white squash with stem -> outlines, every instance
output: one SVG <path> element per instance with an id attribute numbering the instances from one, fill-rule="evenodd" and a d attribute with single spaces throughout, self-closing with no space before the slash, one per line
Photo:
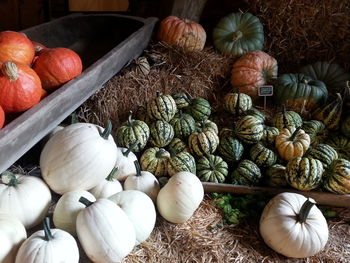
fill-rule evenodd
<path id="1" fill-rule="evenodd" d="M 133 148 L 139 143 L 137 140 L 136 142 L 129 147 L 130 148 L 118 147 L 117 153 L 117 157 L 115 165 L 115 167 L 117 170 L 114 175 L 114 179 L 115 178 L 120 181 L 125 181 L 125 180 L 128 176 L 132 174 L 136 174 L 136 169 L 133 161 L 137 161 L 137 157 L 136 156 L 132 151 Z"/>
<path id="2" fill-rule="evenodd" d="M 108 198 L 112 195 L 122 191 L 123 189 L 122 185 L 121 184 L 118 180 L 114 178 L 114 175 L 117 170 L 118 169 L 114 168 L 113 169 L 106 179 L 101 182 L 101 183 L 89 190 L 89 192 L 93 194 L 94 195 L 96 199 L 104 198 Z"/>

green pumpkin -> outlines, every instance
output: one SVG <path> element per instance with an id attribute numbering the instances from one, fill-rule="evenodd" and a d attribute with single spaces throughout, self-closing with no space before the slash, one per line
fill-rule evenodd
<path id="1" fill-rule="evenodd" d="M 305 133 L 309 134 L 311 142 L 311 145 L 314 146 L 318 145 L 318 144 L 323 142 L 327 139 L 328 135 L 328 131 L 323 123 L 323 122 L 316 120 L 312 120 L 308 121 L 303 121 L 302 129 L 306 132 Z"/>
<path id="2" fill-rule="evenodd" d="M 205 120 L 209 118 L 211 114 L 211 108 L 210 103 L 206 100 L 202 98 L 196 98 L 192 100 L 190 105 L 186 108 L 186 112 L 192 116 L 196 121 L 201 121 Z"/>
<path id="3" fill-rule="evenodd" d="M 179 110 L 179 111 L 170 122 L 174 129 L 175 137 L 182 138 L 186 138 L 195 131 L 195 122 L 194 118 L 190 115 L 185 113 L 182 113 L 182 110 Z"/>
<path id="4" fill-rule="evenodd" d="M 167 164 L 168 160 L 170 157 L 170 153 L 164 149 L 156 147 L 152 147 L 144 151 L 144 152 L 141 156 L 140 161 L 141 167 L 143 171 L 148 171 L 156 176 L 166 176 L 167 174 Z"/>
<path id="5" fill-rule="evenodd" d="M 275 187 L 284 187 L 288 186 L 288 184 L 285 177 L 286 171 L 286 167 L 282 165 L 278 164 L 274 164 L 266 169 L 265 174 L 266 176 L 265 181 L 268 186 Z"/>
<path id="6" fill-rule="evenodd" d="M 174 152 L 172 153 L 176 154 L 180 152 L 185 151 L 189 152 L 188 146 L 187 146 L 185 142 L 178 138 L 173 138 L 173 139 L 169 144 L 167 147 L 167 150 L 168 148 L 169 152 Z"/>
<path id="7" fill-rule="evenodd" d="M 318 160 L 321 161 L 325 169 L 326 168 L 335 160 L 338 159 L 338 155 L 336 150 L 334 148 L 329 145 L 325 144 L 319 144 L 314 147 L 308 150 L 308 151 L 305 156 L 308 157 L 310 157 Z"/>
<path id="8" fill-rule="evenodd" d="M 261 121 L 263 124 L 266 120 L 266 117 L 264 113 L 263 113 L 259 110 L 253 107 L 246 112 L 247 115 L 251 115 L 255 117 Z"/>
<path id="9" fill-rule="evenodd" d="M 311 190 L 316 188 L 321 184 L 322 175 L 324 171 L 323 164 L 319 160 L 309 157 L 298 157 L 289 161 L 286 167 L 286 179 L 289 185 L 299 190 L 304 191 Z"/>
<path id="10" fill-rule="evenodd" d="M 159 120 L 150 124 L 150 134 L 149 143 L 153 146 L 160 147 L 164 147 L 169 144 L 174 137 L 174 130 L 172 126 L 167 122 L 165 121 Z"/>
<path id="11" fill-rule="evenodd" d="M 307 65 L 301 68 L 299 72 L 311 77 L 312 78 L 324 82 L 328 89 L 334 93 L 339 92 L 346 86 L 346 82 L 350 80 L 350 74 L 343 68 L 339 65 L 334 63 L 330 63 L 325 61 L 319 61 L 312 64 Z"/>
<path id="12" fill-rule="evenodd" d="M 196 131 L 199 132 L 205 131 L 207 130 L 211 130 L 218 134 L 218 128 L 215 122 L 212 121 L 208 119 L 203 121 L 197 122 L 196 123 Z"/>
<path id="13" fill-rule="evenodd" d="M 191 102 L 191 99 L 185 94 L 187 93 L 176 93 L 178 94 L 173 94 L 172 96 L 176 104 L 178 110 L 179 109 L 183 109 L 189 106 Z"/>
<path id="14" fill-rule="evenodd" d="M 224 98 L 224 102 L 223 106 L 225 110 L 234 115 L 237 116 L 241 115 L 246 112 L 252 108 L 252 100 L 250 96 L 243 93 L 228 93 Z"/>
<path id="15" fill-rule="evenodd" d="M 326 170 L 325 175 L 325 179 L 323 183 L 324 188 L 333 193 L 338 194 L 350 194 L 350 161 L 349 161 L 345 159 L 338 159 L 334 161 L 333 161 L 329 168 Z"/>
<path id="16" fill-rule="evenodd" d="M 350 159 L 350 140 L 349 138 L 342 135 L 337 135 L 339 136 L 332 136 L 325 142 L 337 151 L 338 155 L 339 158 Z"/>
<path id="17" fill-rule="evenodd" d="M 175 101 L 172 96 L 168 95 L 161 95 L 158 91 L 155 99 L 150 100 L 147 104 L 147 112 L 150 118 L 154 120 L 162 120 L 168 122 L 173 118 L 177 111 L 177 107 Z"/>
<path id="18" fill-rule="evenodd" d="M 348 115 L 341 123 L 341 133 L 347 137 L 350 138 L 350 115 Z"/>
<path id="19" fill-rule="evenodd" d="M 228 54 L 238 56 L 242 55 L 247 52 L 254 50 L 262 50 L 264 42 L 264 33 L 263 26 L 258 18 L 250 13 L 243 13 L 239 12 L 237 13 L 232 13 L 225 17 L 220 20 L 216 26 L 213 31 L 213 39 L 215 48 L 224 54 Z"/>
<path id="20" fill-rule="evenodd" d="M 138 120 L 136 120 L 132 119 L 132 113 L 130 112 L 129 116 L 127 121 L 125 122 L 117 129 L 115 138 L 118 145 L 118 146 L 128 148 L 132 145 L 136 144 L 136 145 L 133 149 L 134 152 L 140 152 L 146 145 L 148 141 L 150 134 L 150 130 L 148 126 L 145 122 Z"/>
<path id="21" fill-rule="evenodd" d="M 169 176 L 171 176 L 177 173 L 183 171 L 187 171 L 196 174 L 196 163 L 194 157 L 189 153 L 185 151 L 173 155 L 171 152 L 171 156 L 168 160 L 168 163 L 167 168 Z"/>
<path id="22" fill-rule="evenodd" d="M 300 110 L 303 108 L 308 111 L 312 111 L 318 107 L 322 106 L 326 101 L 328 97 L 328 91 L 325 85 L 322 81 L 312 79 L 312 78 L 303 74 L 283 74 L 278 77 L 277 82 L 275 86 L 274 93 L 274 100 L 277 104 L 282 105 L 284 104 L 287 108 L 295 110 Z"/>
<path id="23" fill-rule="evenodd" d="M 265 126 L 264 129 L 263 134 L 261 139 L 261 143 L 262 142 L 268 145 L 275 145 L 275 140 L 277 135 L 279 135 L 279 129 L 275 127 L 273 127 Z"/>
<path id="24" fill-rule="evenodd" d="M 247 115 L 242 118 L 236 122 L 235 129 L 236 136 L 243 142 L 249 144 L 254 144 L 256 143 L 262 138 L 264 127 L 260 120 L 253 116 L 249 115 Z"/>
<path id="25" fill-rule="evenodd" d="M 272 120 L 272 126 L 277 127 L 280 131 L 284 128 L 294 127 L 298 127 L 302 126 L 303 122 L 301 116 L 297 113 L 293 111 L 286 111 L 284 107 L 283 108 L 282 112 L 277 112 L 279 113 L 275 114 Z"/>
<path id="26" fill-rule="evenodd" d="M 259 167 L 253 162 L 249 160 L 243 160 L 238 164 L 237 168 L 233 171 L 231 178 L 232 180 L 232 184 L 240 185 L 253 186 L 257 185 L 261 182 L 262 178 L 262 175 Z"/>
<path id="27" fill-rule="evenodd" d="M 253 145 L 250 150 L 250 156 L 252 161 L 260 167 L 267 167 L 271 166 L 276 163 L 277 159 L 277 154 L 272 150 L 266 147 L 261 143 L 256 143 L 258 144 Z"/>
<path id="28" fill-rule="evenodd" d="M 224 182 L 228 173 L 228 166 L 226 162 L 219 156 L 212 155 L 208 155 L 201 158 L 197 161 L 196 172 L 197 170 L 197 175 L 200 179 L 200 180 L 205 182 L 222 183 Z"/>
<path id="29" fill-rule="evenodd" d="M 231 136 L 229 137 L 221 137 L 219 142 L 218 151 L 220 154 L 226 161 L 231 162 L 238 162 L 242 157 L 244 151 L 244 147 L 242 143 L 236 138 L 235 138 Z"/>
<path id="30" fill-rule="evenodd" d="M 219 138 L 217 134 L 212 130 L 205 130 L 205 131 L 197 133 L 197 132 L 190 135 L 188 140 L 190 149 L 193 154 L 198 157 L 201 157 L 205 155 L 214 153 L 216 149 L 219 144 Z"/>

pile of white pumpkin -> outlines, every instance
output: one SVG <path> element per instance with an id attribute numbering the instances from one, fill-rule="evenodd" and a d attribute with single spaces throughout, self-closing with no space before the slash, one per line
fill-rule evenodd
<path id="1" fill-rule="evenodd" d="M 117 147 L 112 136 L 110 122 L 105 129 L 97 125 L 79 122 L 55 130 L 43 147 L 40 158 L 40 166 L 43 179 L 34 176 L 14 174 L 9 172 L 2 173 L 0 184 L 0 263 L 39 262 L 79 262 L 79 251 L 75 237 L 77 237 L 87 256 L 94 262 L 119 262 L 131 252 L 135 246 L 145 241 L 150 235 L 154 228 L 156 220 L 156 206 L 160 215 L 171 223 L 183 223 L 191 217 L 203 199 L 204 193 L 202 183 L 193 173 L 181 172 L 172 176 L 162 188 L 154 175 L 146 171 L 140 171 L 136 156 L 128 149 Z M 54 209 L 53 218 L 55 229 L 50 229 L 47 216 L 52 199 L 51 190 L 61 195 Z M 39 230 L 27 238 L 27 230 L 38 224 L 43 221 L 44 230 Z"/>

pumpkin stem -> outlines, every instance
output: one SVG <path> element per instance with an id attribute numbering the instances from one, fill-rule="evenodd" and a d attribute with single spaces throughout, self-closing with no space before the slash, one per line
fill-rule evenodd
<path id="1" fill-rule="evenodd" d="M 106 127 L 102 134 L 100 134 L 103 139 L 108 140 L 109 135 L 111 134 L 112 128 L 112 124 L 110 120 L 108 120 L 106 124 Z"/>
<path id="2" fill-rule="evenodd" d="M 309 81 L 306 79 L 304 78 L 300 81 L 304 84 L 308 84 Z"/>
<path id="3" fill-rule="evenodd" d="M 155 155 L 157 159 L 158 158 L 163 158 L 164 154 L 165 156 L 166 150 L 162 148 L 160 148 L 159 151 L 157 151 Z"/>
<path id="4" fill-rule="evenodd" d="M 94 203 L 95 202 L 92 202 L 86 198 L 85 197 L 81 196 L 79 200 L 79 202 L 83 204 L 87 207 L 88 207 Z"/>
<path id="5" fill-rule="evenodd" d="M 1 68 L 3 74 L 11 80 L 9 81 L 16 81 L 19 77 L 17 65 L 13 62 L 10 61 L 3 63 L 2 68 L 2 70 Z"/>
<path id="6" fill-rule="evenodd" d="M 297 127 L 296 129 L 291 136 L 289 140 L 292 141 L 294 140 L 298 133 L 301 128 L 301 126 Z"/>
<path id="7" fill-rule="evenodd" d="M 15 174 L 9 171 L 4 171 L 1 175 L 1 179 L 3 183 L 9 186 L 14 186 L 18 184 L 18 180 Z"/>
<path id="8" fill-rule="evenodd" d="M 136 146 L 139 144 L 139 140 L 136 140 L 136 142 L 128 147 L 126 151 L 124 152 L 123 153 L 124 156 L 127 157 L 128 157 L 128 156 L 130 153 L 135 147 Z"/>
<path id="9" fill-rule="evenodd" d="M 139 163 L 136 159 L 134 162 L 134 163 L 136 170 L 136 176 L 141 176 L 141 168 Z"/>
<path id="10" fill-rule="evenodd" d="M 233 32 L 232 36 L 232 40 L 233 42 L 238 40 L 238 39 L 242 38 L 243 34 L 242 32 L 238 30 L 238 31 Z"/>
<path id="11" fill-rule="evenodd" d="M 179 109 L 179 117 L 182 118 L 183 117 L 183 113 L 182 109 Z"/>
<path id="12" fill-rule="evenodd" d="M 156 91 L 156 97 L 160 97 L 161 96 L 161 92 L 160 91 Z"/>
<path id="13" fill-rule="evenodd" d="M 51 232 L 50 227 L 50 219 L 49 217 L 45 217 L 43 221 L 43 228 L 45 235 L 45 239 L 46 241 L 50 241 L 50 240 L 54 239 L 54 237 Z"/>
<path id="14" fill-rule="evenodd" d="M 241 94 L 239 90 L 238 89 L 238 94 L 237 101 L 235 109 L 236 116 L 239 116 L 240 100 L 240 94 Z"/>
<path id="15" fill-rule="evenodd" d="M 114 167 L 107 177 L 106 180 L 108 181 L 112 181 L 116 172 L 118 171 L 118 168 L 116 167 Z"/>
<path id="16" fill-rule="evenodd" d="M 70 117 L 70 124 L 73 124 L 78 123 L 78 118 L 76 114 L 77 113 L 72 113 Z"/>
<path id="17" fill-rule="evenodd" d="M 298 222 L 303 223 L 305 223 L 311 209 L 315 204 L 314 202 L 311 202 L 309 198 L 303 203 L 303 204 L 298 215 Z"/>
<path id="18" fill-rule="evenodd" d="M 133 112 L 131 111 L 129 111 L 129 113 L 127 123 L 129 127 L 132 125 L 132 116 Z"/>

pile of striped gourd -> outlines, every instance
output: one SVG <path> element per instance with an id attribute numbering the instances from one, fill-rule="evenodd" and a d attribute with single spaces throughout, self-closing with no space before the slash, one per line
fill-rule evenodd
<path id="1" fill-rule="evenodd" d="M 341 194 L 350 193 L 349 179 L 350 175 L 350 164 L 344 150 L 349 142 L 348 122 L 344 122 L 342 129 L 344 136 L 340 136 L 328 138 L 329 128 L 338 117 L 337 105 L 326 105 L 319 114 L 321 120 L 303 120 L 299 114 L 293 111 L 283 111 L 278 113 L 270 120 L 260 111 L 253 107 L 251 97 L 242 93 L 228 93 L 224 99 L 224 109 L 233 115 L 235 120 L 219 130 L 217 125 L 211 120 L 211 107 L 208 101 L 202 98 L 191 99 L 184 93 L 169 95 L 157 94 L 156 98 L 147 102 L 147 105 L 140 107 L 135 115 L 136 121 L 130 114 L 130 119 L 119 128 L 116 135 L 116 142 L 125 148 L 137 144 L 132 150 L 140 153 L 140 161 L 142 170 L 149 171 L 158 177 L 170 176 L 180 171 L 188 171 L 195 174 L 203 181 L 222 183 L 224 182 L 248 186 L 265 185 L 276 187 L 293 187 L 299 190 L 310 190 L 322 187 L 334 193 Z"/>

